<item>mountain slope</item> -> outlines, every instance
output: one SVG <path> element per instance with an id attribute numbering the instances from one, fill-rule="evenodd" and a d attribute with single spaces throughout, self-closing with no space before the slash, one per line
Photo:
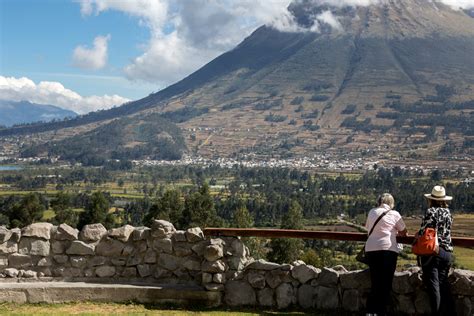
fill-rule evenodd
<path id="1" fill-rule="evenodd" d="M 0 130 L 0 135 L 46 132 L 60 128 L 59 137 L 68 137 L 69 133 L 81 134 L 84 129 L 97 128 L 115 118 L 156 115 L 171 119 L 182 128 L 189 151 L 206 156 L 230 156 L 242 153 L 252 153 L 268 155 L 311 155 L 316 151 L 374 152 L 395 145 L 400 149 L 396 154 L 413 154 L 412 149 L 417 149 L 427 157 L 448 151 L 450 141 L 461 152 L 472 153 L 474 93 L 474 19 L 465 11 L 457 10 L 430 0 L 384 0 L 383 4 L 364 7 L 334 7 L 327 5 L 315 5 L 313 0 L 294 1 L 290 8 L 302 28 L 317 28 L 319 32 L 281 32 L 265 25 L 259 28 L 234 49 L 220 56 L 183 80 L 157 93 L 115 109 L 94 113 L 66 122 L 5 130 Z M 431 143 L 431 151 L 422 148 Z"/>
<path id="2" fill-rule="evenodd" d="M 55 106 L 36 104 L 25 101 L 18 102 L 10 101 L 0 100 L 0 125 L 9 126 L 40 121 L 47 122 L 53 120 L 61 120 L 68 117 L 73 117 L 77 115 L 75 112 L 63 109 Z"/>

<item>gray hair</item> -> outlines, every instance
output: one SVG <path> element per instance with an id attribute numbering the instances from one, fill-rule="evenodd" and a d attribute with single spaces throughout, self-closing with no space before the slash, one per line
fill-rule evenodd
<path id="1" fill-rule="evenodd" d="M 392 195 L 388 193 L 384 193 L 377 198 L 377 203 L 380 207 L 383 204 L 389 205 L 392 210 L 395 206 L 395 202 L 394 199 Z"/>

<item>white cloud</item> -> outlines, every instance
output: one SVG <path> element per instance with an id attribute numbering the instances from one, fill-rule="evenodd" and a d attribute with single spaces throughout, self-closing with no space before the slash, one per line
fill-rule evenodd
<path id="1" fill-rule="evenodd" d="M 94 39 L 94 43 L 92 48 L 88 48 L 84 46 L 80 45 L 75 48 L 73 54 L 73 61 L 74 65 L 80 68 L 87 69 L 91 69 L 95 70 L 103 68 L 107 63 L 108 53 L 107 55 L 108 47 L 108 42 L 111 38 L 110 34 L 106 36 L 98 36 Z"/>
<path id="2" fill-rule="evenodd" d="M 442 0 L 440 1 L 448 5 L 449 5 L 455 9 L 461 8 L 464 9 L 469 9 L 474 8 L 474 0 Z"/>
<path id="3" fill-rule="evenodd" d="M 155 83 L 161 86 L 165 86 L 183 78 L 222 53 L 234 47 L 254 30 L 263 24 L 270 25 L 280 30 L 296 32 L 302 30 L 297 25 L 287 8 L 291 0 L 267 0 L 263 1 L 247 0 L 236 1 L 232 0 L 190 0 L 182 1 L 160 0 L 123 1 L 109 0 L 81 0 L 81 14 L 86 15 L 98 14 L 108 10 L 117 10 L 138 18 L 141 25 L 148 27 L 150 31 L 150 40 L 144 46 L 144 52 L 124 68 L 125 75 L 132 80 L 141 80 Z"/>
<path id="4" fill-rule="evenodd" d="M 331 12 L 331 11 L 327 10 L 321 13 L 322 14 L 317 15 L 316 19 L 320 22 L 327 24 L 333 29 L 337 31 L 343 31 L 343 27 L 336 16 Z"/>
<path id="5" fill-rule="evenodd" d="M 25 77 L 19 78 L 0 76 L 0 99 L 15 101 L 28 101 L 33 103 L 54 105 L 62 108 L 71 110 L 77 113 L 82 114 L 102 109 L 107 109 L 131 101 L 118 95 L 90 96 L 84 97 L 73 91 L 64 87 L 61 83 L 45 81 L 36 84 L 30 79 Z"/>

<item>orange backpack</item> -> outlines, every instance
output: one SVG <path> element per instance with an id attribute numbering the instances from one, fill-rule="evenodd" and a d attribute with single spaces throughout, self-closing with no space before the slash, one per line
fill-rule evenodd
<path id="1" fill-rule="evenodd" d="M 416 255 L 423 256 L 427 256 L 436 255 L 439 250 L 437 234 L 437 230 L 433 228 L 426 228 L 421 236 L 416 233 L 414 242 L 412 246 L 412 252 Z"/>

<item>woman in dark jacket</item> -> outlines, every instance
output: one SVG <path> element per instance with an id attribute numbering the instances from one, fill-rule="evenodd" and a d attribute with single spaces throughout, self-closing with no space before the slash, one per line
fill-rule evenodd
<path id="1" fill-rule="evenodd" d="M 452 264 L 452 257 L 453 247 L 451 237 L 451 228 L 453 220 L 447 202 L 452 200 L 452 196 L 447 196 L 443 186 L 435 186 L 430 194 L 425 194 L 428 204 L 428 208 L 425 213 L 422 222 L 419 234 L 423 234 L 426 228 L 433 228 L 437 230 L 437 234 L 439 249 L 437 255 L 429 256 L 421 256 L 420 259 L 423 272 L 423 280 L 428 292 L 432 311 L 432 315 L 455 315 L 455 309 L 448 279 L 449 270 Z"/>

